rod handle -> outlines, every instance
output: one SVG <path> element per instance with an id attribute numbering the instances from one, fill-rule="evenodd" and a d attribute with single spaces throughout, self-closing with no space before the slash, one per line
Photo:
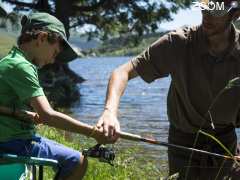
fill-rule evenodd
<path id="1" fill-rule="evenodd" d="M 121 132 L 123 131 L 119 132 L 118 131 L 120 138 L 134 141 L 139 141 L 143 138 L 139 135 L 133 134 L 125 132 Z"/>

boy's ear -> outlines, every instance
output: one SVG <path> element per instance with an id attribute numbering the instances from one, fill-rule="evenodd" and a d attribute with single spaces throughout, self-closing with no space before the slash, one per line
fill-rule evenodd
<path id="1" fill-rule="evenodd" d="M 46 32 L 40 32 L 37 37 L 37 44 L 41 44 L 42 42 L 46 41 L 48 37 L 48 33 Z"/>

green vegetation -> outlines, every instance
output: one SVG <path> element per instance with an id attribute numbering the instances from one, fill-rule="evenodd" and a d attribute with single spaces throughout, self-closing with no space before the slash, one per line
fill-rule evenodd
<path id="1" fill-rule="evenodd" d="M 98 49 L 92 51 L 98 56 L 132 56 L 136 55 L 140 53 L 149 46 L 155 41 L 161 37 L 164 33 L 156 33 L 154 34 L 146 35 L 142 37 L 134 36 L 128 36 L 116 38 L 105 41 L 104 42 Z"/>
<path id="2" fill-rule="evenodd" d="M 172 15 L 177 13 L 181 9 L 189 8 L 192 4 L 192 0 L 179 1 L 181 0 L 168 0 L 167 3 L 164 1 L 149 1 L 143 0 L 133 1 L 129 0 L 121 1 L 116 0 L 108 1 L 104 0 L 100 1 L 92 0 L 76 0 L 72 1 L 60 0 L 52 1 L 54 0 L 28 0 L 27 3 L 23 1 L 4 0 L 4 3 L 7 3 L 14 7 L 12 10 L 18 14 L 22 12 L 26 13 L 33 10 L 36 11 L 49 12 L 59 18 L 63 22 L 68 35 L 69 29 L 80 28 L 87 24 L 90 28 L 86 28 L 85 32 L 87 33 L 89 37 L 97 37 L 103 39 L 109 38 L 118 35 L 123 35 L 129 32 L 140 35 L 149 34 L 157 31 L 162 23 L 163 22 L 172 20 Z"/>
<path id="3" fill-rule="evenodd" d="M 142 179 L 140 180 L 149 179 L 156 179 L 162 177 L 166 177 L 167 173 L 166 162 L 164 161 L 160 164 L 164 164 L 163 169 L 158 169 L 154 160 L 147 159 L 143 157 L 141 157 L 139 153 L 143 154 L 142 153 L 140 148 L 135 146 L 127 148 L 121 148 L 121 143 L 118 143 L 113 146 L 116 150 L 116 158 L 113 167 L 105 163 L 102 163 L 95 159 L 89 157 L 89 163 L 88 170 L 86 175 L 85 180 L 100 180 L 104 179 L 109 180 L 107 179 L 125 180 L 130 179 L 128 180 Z M 71 147 L 77 150 L 80 150 L 94 146 L 96 142 L 94 140 L 86 138 L 85 136 L 74 134 L 69 133 L 45 126 L 39 126 L 38 129 L 39 134 L 63 144 L 69 147 Z M 47 168 L 47 171 L 45 171 L 45 179 L 52 179 L 54 173 L 51 168 Z"/>
<path id="4" fill-rule="evenodd" d="M 0 30 L 0 40 L 1 38 L 0 43 L 0 58 L 1 58 L 7 54 L 12 47 L 16 42 L 16 37 L 13 37 L 15 36 L 11 34 Z"/>

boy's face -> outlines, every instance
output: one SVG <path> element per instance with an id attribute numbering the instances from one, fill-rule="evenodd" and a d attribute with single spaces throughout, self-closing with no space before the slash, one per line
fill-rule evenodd
<path id="1" fill-rule="evenodd" d="M 58 40 L 54 43 L 49 43 L 48 39 L 48 35 L 47 32 L 41 32 L 38 36 L 36 43 L 36 48 L 34 62 L 35 63 L 40 67 L 42 67 L 45 65 L 54 63 L 54 61 L 56 57 L 62 50 L 62 43 L 60 43 L 60 40 Z"/>

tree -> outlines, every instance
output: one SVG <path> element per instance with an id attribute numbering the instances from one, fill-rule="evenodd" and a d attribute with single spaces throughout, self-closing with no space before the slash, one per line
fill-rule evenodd
<path id="1" fill-rule="evenodd" d="M 0 6 L 0 27 L 4 27 L 5 25 L 5 19 L 7 15 L 7 12 L 1 7 L 1 3 Z M 0 2 L 1 2 L 1 1 L 0 0 Z"/>
<path id="2" fill-rule="evenodd" d="M 7 16 L 7 12 L 1 7 L 1 3 L 0 6 L 0 17 L 4 17 Z"/>
<path id="3" fill-rule="evenodd" d="M 141 35 L 154 32 L 159 28 L 161 22 L 167 20 L 167 21 L 171 20 L 171 13 L 176 13 L 181 8 L 188 8 L 191 4 L 191 0 L 171 0 L 165 1 L 153 0 L 31 0 L 2 0 L 2 2 L 8 3 L 14 6 L 14 12 L 35 10 L 40 11 L 47 12 L 55 16 L 62 21 L 66 29 L 67 36 L 69 37 L 69 30 L 72 28 L 81 28 L 87 25 L 91 27 L 91 28 L 86 29 L 89 38 L 96 36 L 102 39 L 106 39 L 110 37 L 131 33 L 137 35 Z M 50 90 L 49 86 L 49 78 L 51 78 L 50 83 L 53 82 L 58 85 L 58 90 L 62 88 L 63 89 L 60 93 L 63 97 L 57 99 L 63 99 L 65 103 L 69 99 L 76 100 L 77 91 L 71 83 L 66 83 L 66 79 L 68 76 L 71 82 L 80 82 L 83 80 L 69 69 L 68 65 L 56 63 L 43 69 L 43 73 L 40 73 L 40 80 L 42 76 L 42 81 L 46 88 L 49 88 L 49 97 L 60 97 L 53 94 L 55 92 Z M 72 93 L 74 97 L 69 97 L 69 89 L 75 89 L 76 92 Z M 63 84 L 59 83 L 63 78 L 64 76 Z M 50 71 L 46 71 L 46 69 L 51 69 Z M 69 84 L 69 87 L 65 86 Z"/>
<path id="4" fill-rule="evenodd" d="M 99 37 L 106 38 L 110 36 L 131 32 L 140 35 L 156 31 L 162 21 L 167 20 L 167 21 L 171 20 L 171 13 L 176 13 L 181 8 L 186 8 L 190 6 L 192 2 L 191 0 L 186 0 L 182 1 L 176 0 L 161 1 L 157 0 L 32 0 L 31 2 L 27 1 L 13 0 L 3 0 L 3 2 L 7 2 L 15 6 L 14 11 L 29 11 L 33 9 L 40 11 L 44 11 L 54 15 L 60 19 L 65 26 L 68 33 L 70 28 L 82 27 L 84 24 L 93 27 L 87 31 L 90 37 L 94 35 Z"/>

